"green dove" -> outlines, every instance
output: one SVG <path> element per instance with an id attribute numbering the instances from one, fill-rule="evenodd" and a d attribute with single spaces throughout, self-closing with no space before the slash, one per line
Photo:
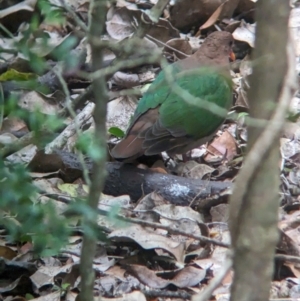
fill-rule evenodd
<path id="1" fill-rule="evenodd" d="M 168 66 L 168 70 L 162 70 L 139 102 L 125 137 L 112 149 L 111 154 L 115 159 L 129 161 L 143 155 L 154 155 L 166 151 L 169 155 L 182 154 L 209 141 L 217 131 L 224 121 L 226 116 L 221 116 L 205 108 L 206 102 L 213 103 L 228 111 L 232 104 L 232 82 L 230 74 L 229 57 L 233 58 L 233 53 L 231 49 L 233 38 L 229 32 L 215 32 L 207 37 L 199 49 L 192 56 Z M 172 79 L 181 90 L 187 91 L 194 98 L 188 99 L 173 89 L 170 83 L 170 73 Z"/>

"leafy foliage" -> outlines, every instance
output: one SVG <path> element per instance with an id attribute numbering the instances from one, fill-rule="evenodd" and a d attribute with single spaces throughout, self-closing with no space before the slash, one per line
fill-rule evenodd
<path id="1" fill-rule="evenodd" d="M 31 183 L 31 179 L 26 169 L 21 164 L 6 165 L 1 159 L 0 164 L 0 202 L 1 224 L 8 232 L 11 239 L 19 241 L 32 241 L 36 252 L 42 253 L 46 256 L 57 252 L 65 243 L 70 231 L 66 224 L 66 220 L 59 216 L 55 208 L 50 202 L 34 201 L 36 198 L 37 188 Z"/>
<path id="2" fill-rule="evenodd" d="M 11 241 L 25 242 L 29 241 L 33 243 L 35 252 L 45 255 L 54 255 L 66 244 L 71 228 L 69 227 L 70 219 L 59 213 L 51 200 L 45 197 L 38 197 L 39 192 L 32 180 L 26 167 L 20 164 L 9 163 L 0 157 L 0 211 L 1 219 L 0 226 L 6 230 Z M 44 74 L 49 68 L 45 54 L 49 53 L 58 61 L 65 62 L 67 66 L 74 66 L 78 61 L 69 53 L 77 42 L 76 38 L 71 36 L 66 39 L 52 52 L 51 36 L 45 32 L 41 32 L 40 27 L 41 22 L 50 25 L 63 25 L 66 21 L 62 11 L 58 8 L 51 5 L 49 1 L 38 0 L 38 11 L 33 15 L 28 27 L 22 31 L 20 38 L 15 40 L 14 46 L 16 50 L 28 60 L 33 73 L 23 73 L 11 69 L 1 75 L 0 81 L 13 81 L 30 90 L 46 92 L 37 80 L 37 74 Z M 3 96 L 4 101 L 1 105 L 4 115 L 19 118 L 25 121 L 27 126 L 35 135 L 36 145 L 42 147 L 54 137 L 55 133 L 62 125 L 62 119 L 55 115 L 48 115 L 41 112 L 40 108 L 30 111 L 19 107 L 18 94 L 12 94 Z M 42 49 L 44 53 L 39 52 L 38 49 Z"/>
<path id="3" fill-rule="evenodd" d="M 112 127 L 108 129 L 108 132 L 112 135 L 118 138 L 123 138 L 125 135 L 124 130 L 123 132 L 120 128 L 116 127 Z"/>

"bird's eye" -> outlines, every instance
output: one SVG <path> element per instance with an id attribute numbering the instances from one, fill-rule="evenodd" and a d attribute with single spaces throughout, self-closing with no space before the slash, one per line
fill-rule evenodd
<path id="1" fill-rule="evenodd" d="M 230 41 L 229 44 L 230 47 L 234 46 L 233 45 L 233 41 Z"/>

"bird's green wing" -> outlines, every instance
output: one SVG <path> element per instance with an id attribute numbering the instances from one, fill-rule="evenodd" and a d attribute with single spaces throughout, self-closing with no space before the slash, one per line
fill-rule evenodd
<path id="1" fill-rule="evenodd" d="M 208 136 L 212 133 L 222 124 L 226 117 L 226 114 L 222 117 L 203 107 L 203 100 L 210 103 L 214 103 L 221 108 L 228 110 L 232 104 L 232 87 L 231 80 L 225 76 L 207 69 L 199 69 L 198 73 L 179 76 L 175 83 L 182 89 L 198 99 L 190 99 L 187 96 L 187 101 L 172 90 L 161 105 L 159 111 L 159 118 L 162 125 L 164 127 L 176 136 L 181 136 L 185 135 L 192 136 L 196 138 L 200 138 Z M 182 134 L 179 133 L 181 129 Z"/>
<path id="2" fill-rule="evenodd" d="M 153 109 L 161 105 L 167 98 L 171 91 L 170 86 L 166 80 L 166 71 L 162 70 L 158 75 L 151 85 L 148 90 L 140 100 L 136 109 L 134 116 L 130 125 L 134 124 L 135 120 L 139 118 L 142 114 L 146 113 L 149 109 Z M 168 66 L 167 67 L 170 73 L 171 72 L 172 76 L 181 71 L 181 70 L 176 63 Z"/>
<path id="3" fill-rule="evenodd" d="M 165 96 L 164 100 L 159 107 L 157 119 L 153 125 L 145 130 L 139 133 L 139 137 L 144 139 L 143 146 L 146 156 L 164 151 L 181 153 L 193 146 L 196 141 L 204 140 L 212 135 L 224 121 L 227 116 L 219 116 L 199 105 L 204 100 L 207 102 L 215 104 L 226 111 L 230 108 L 232 101 L 232 93 L 231 80 L 220 74 L 210 70 L 204 69 L 200 69 L 195 73 L 176 76 L 176 84 L 183 90 L 196 98 L 187 97 L 187 99 L 181 95 L 174 92 L 169 85 L 169 93 Z"/>

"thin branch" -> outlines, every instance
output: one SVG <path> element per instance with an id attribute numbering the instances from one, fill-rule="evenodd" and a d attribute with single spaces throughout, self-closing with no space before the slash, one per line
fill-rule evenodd
<path id="1" fill-rule="evenodd" d="M 149 227 L 166 230 L 170 233 L 174 234 L 175 235 L 181 235 L 183 236 L 192 238 L 196 240 L 215 245 L 226 248 L 229 248 L 230 245 L 226 243 L 206 237 L 206 236 L 190 234 L 180 230 L 164 225 L 157 223 L 150 222 L 134 218 L 126 218 L 119 215 L 117 217 L 120 221 L 136 224 L 138 224 L 145 227 Z M 106 215 L 109 213 L 106 211 L 102 210 L 98 210 L 98 213 L 102 215 Z"/>
<path id="2" fill-rule="evenodd" d="M 122 69 L 129 68 L 133 68 L 144 64 L 148 64 L 159 63 L 161 58 L 161 54 L 159 53 L 155 53 L 150 56 L 146 58 L 145 57 L 134 59 L 116 62 L 115 65 L 109 67 L 103 68 L 92 73 L 80 72 L 77 73 L 84 78 L 91 80 L 93 80 L 97 79 L 101 77 L 109 76 Z"/>
<path id="3" fill-rule="evenodd" d="M 173 51 L 186 57 L 188 57 L 190 56 L 185 53 L 173 47 L 172 47 L 165 43 L 155 38 L 150 35 L 146 34 L 146 37 L 167 48 Z"/>
<path id="4" fill-rule="evenodd" d="M 204 236 L 191 234 L 178 229 L 175 229 L 171 227 L 157 223 L 151 222 L 146 221 L 135 218 L 128 218 L 117 214 L 116 218 L 121 221 L 126 223 L 137 224 L 146 227 L 151 227 L 155 229 L 162 229 L 167 231 L 172 234 L 177 235 L 183 235 L 181 236 L 192 238 L 198 241 L 226 248 L 229 248 L 229 244 Z M 46 192 L 39 189 L 40 195 L 46 196 L 50 198 L 64 203 L 65 204 L 70 204 L 74 201 L 69 196 L 61 194 L 51 194 Z M 97 213 L 102 216 L 108 216 L 110 212 L 105 210 L 97 209 Z M 105 205 L 108 206 L 110 205 Z"/>
<path id="5" fill-rule="evenodd" d="M 169 1 L 170 0 L 159 0 L 150 10 L 146 11 L 147 14 L 152 21 L 156 23 L 159 21 L 159 18 L 162 14 L 166 6 L 168 5 Z"/>
<path id="6" fill-rule="evenodd" d="M 11 39 L 15 40 L 15 38 L 13 34 L 3 25 L 0 23 L 0 28 L 4 33 L 5 31 L 6 35 L 8 35 Z"/>
<path id="7" fill-rule="evenodd" d="M 151 23 L 152 22 L 157 23 L 164 10 L 166 6 L 169 2 L 169 0 L 158 0 L 156 4 L 149 10 L 145 12 L 145 15 L 147 15 L 151 22 L 148 21 L 146 20 L 145 19 L 144 15 L 142 14 L 141 18 L 143 22 L 139 24 L 138 23 L 138 28 L 136 32 L 135 32 L 133 36 L 142 39 L 145 35 L 147 33 L 149 26 L 150 28 Z"/>
<path id="8" fill-rule="evenodd" d="M 61 68 L 53 68 L 53 71 L 57 77 L 62 87 L 66 97 L 65 105 L 71 117 L 73 118 L 73 122 L 67 126 L 63 132 L 51 143 L 46 146 L 46 153 L 52 152 L 54 148 L 61 148 L 66 143 L 67 139 L 74 135 L 76 133 L 77 137 L 80 137 L 81 133 L 80 126 L 87 120 L 92 116 L 93 111 L 94 107 L 92 104 L 88 104 L 77 117 L 73 107 L 69 90 L 66 82 L 62 75 Z M 85 163 L 84 157 L 81 151 L 78 155 L 78 158 L 82 166 L 84 179 L 87 184 L 90 185 L 90 181 L 88 169 Z"/>
<path id="9" fill-rule="evenodd" d="M 90 98 L 92 95 L 93 88 L 92 85 L 90 85 L 79 95 L 72 101 L 72 106 L 75 111 L 77 109 L 86 102 L 88 98 Z M 64 114 L 65 109 L 60 112 L 62 114 Z"/>
<path id="10" fill-rule="evenodd" d="M 3 147 L 0 151 L 0 156 L 3 158 L 8 156 L 14 153 L 31 144 L 34 144 L 35 140 L 35 136 L 34 132 L 30 132 L 20 138 L 15 142 L 11 144 L 9 144 Z"/>
<path id="11" fill-rule="evenodd" d="M 288 255 L 280 254 L 276 254 L 274 258 L 277 260 L 283 261 L 287 261 L 295 263 L 300 263 L 300 257 L 296 256 Z"/>
<path id="12" fill-rule="evenodd" d="M 107 132 L 106 128 L 107 98 L 108 100 L 105 77 L 103 76 L 94 80 L 92 85 L 93 89 L 95 108 L 94 114 L 95 128 L 92 147 L 94 148 L 97 155 L 93 156 L 92 180 L 87 201 L 87 205 L 96 213 L 93 217 L 87 216 L 83 216 L 83 226 L 84 232 L 80 262 L 81 284 L 81 291 L 76 301 L 85 301 L 94 300 L 94 293 L 93 295 L 95 274 L 93 267 L 93 260 L 96 252 L 97 240 L 96 234 L 92 230 L 96 224 L 97 218 L 96 212 L 100 196 L 105 184 L 106 172 L 105 165 L 107 157 L 107 153 L 106 136 Z M 102 0 L 94 0 L 90 1 L 89 20 L 89 25 L 88 42 L 91 37 L 96 37 L 101 36 L 104 29 L 108 1 Z M 101 69 L 103 64 L 103 48 L 91 44 L 91 50 L 92 66 L 93 70 Z"/>
<path id="13" fill-rule="evenodd" d="M 86 33 L 88 32 L 88 28 L 82 20 L 81 22 L 81 20 L 74 11 L 65 1 L 66 0 L 60 0 L 60 2 L 62 5 L 72 17 L 77 25 Z"/>

